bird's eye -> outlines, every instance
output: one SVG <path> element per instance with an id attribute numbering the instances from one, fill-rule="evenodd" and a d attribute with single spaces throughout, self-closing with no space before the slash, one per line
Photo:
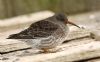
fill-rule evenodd
<path id="1" fill-rule="evenodd" d="M 62 21 L 64 21 L 64 17 L 60 16 L 57 16 L 56 19 Z"/>

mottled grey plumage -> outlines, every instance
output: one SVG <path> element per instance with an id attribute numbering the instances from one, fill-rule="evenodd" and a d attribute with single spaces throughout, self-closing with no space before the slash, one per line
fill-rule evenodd
<path id="1" fill-rule="evenodd" d="M 55 48 L 57 46 L 61 44 L 64 40 L 64 39 L 67 35 L 69 30 L 66 24 L 68 23 L 68 21 L 65 15 L 63 14 L 55 14 L 55 15 L 46 19 L 42 20 L 41 20 L 30 25 L 30 27 L 19 33 L 10 35 L 8 38 L 9 39 L 15 39 L 19 40 L 24 41 L 28 44 L 31 45 L 36 48 L 41 49 L 45 51 L 47 51 L 49 49 Z"/>

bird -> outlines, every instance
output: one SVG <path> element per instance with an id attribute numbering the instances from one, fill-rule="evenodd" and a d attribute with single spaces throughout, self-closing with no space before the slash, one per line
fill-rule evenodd
<path id="1" fill-rule="evenodd" d="M 79 28 L 81 28 L 79 26 L 74 23 L 73 23 L 69 21 L 68 20 L 67 16 L 63 13 L 58 13 L 54 14 L 54 15 L 43 20 L 40 20 L 34 23 L 30 24 L 30 26 L 26 29 L 25 29 L 22 31 L 18 33 L 9 35 L 7 39 L 14 39 L 23 41 L 30 45 L 34 48 L 36 48 L 42 50 L 44 54 L 45 53 L 50 52 L 50 48 L 51 49 L 55 48 L 63 43 L 66 36 L 68 35 L 69 29 L 67 24 L 70 24 L 75 26 Z"/>

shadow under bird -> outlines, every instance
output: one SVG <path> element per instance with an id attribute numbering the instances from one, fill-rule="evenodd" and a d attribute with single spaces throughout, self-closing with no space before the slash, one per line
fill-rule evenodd
<path id="1" fill-rule="evenodd" d="M 56 14 L 51 17 L 47 18 L 43 20 L 38 21 L 38 22 L 33 23 L 29 26 L 30 27 L 16 34 L 14 34 L 10 35 L 7 39 L 14 39 L 24 41 L 28 44 L 32 46 L 34 48 L 36 48 L 42 50 L 44 53 L 49 52 L 51 51 L 49 50 L 57 47 L 57 46 L 63 43 L 65 38 L 67 35 L 69 31 L 67 24 L 71 24 L 75 26 L 80 28 L 80 27 L 73 23 L 69 21 L 68 20 L 66 16 L 64 15 L 66 14 L 60 13 L 61 14 Z"/>

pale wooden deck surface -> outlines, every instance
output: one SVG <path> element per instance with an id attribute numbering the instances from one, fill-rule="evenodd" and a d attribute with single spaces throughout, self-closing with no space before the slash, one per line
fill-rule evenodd
<path id="1" fill-rule="evenodd" d="M 89 59 L 92 58 L 99 57 L 100 57 L 100 37 L 99 28 L 98 30 L 96 29 L 92 29 L 92 30 L 90 29 L 94 27 L 90 27 L 87 27 L 88 23 L 84 22 L 83 25 L 88 29 L 81 29 L 71 26 L 70 25 L 70 30 L 69 34 L 66 38 L 64 44 L 63 44 L 57 47 L 62 49 L 60 50 L 62 51 L 59 51 L 55 53 L 41 53 L 37 52 L 40 50 L 36 49 L 32 49 L 30 48 L 31 46 L 26 44 L 26 43 L 19 41 L 15 40 L 11 40 L 5 39 L 8 35 L 19 32 L 24 29 L 31 24 L 29 23 L 31 23 L 45 18 L 53 15 L 54 13 L 47 11 L 45 12 L 32 14 L 28 16 L 21 16 L 9 19 L 5 19 L 7 20 L 9 20 L 4 22 L 8 24 L 8 27 L 7 25 L 2 22 L 4 21 L 0 21 L 0 28 L 2 28 L 2 30 L 0 30 L 1 34 L 0 32 L 0 62 L 63 62 L 76 61 L 88 59 L 91 60 L 87 60 L 84 62 L 91 61 L 100 61 L 100 59 L 98 58 L 96 59 Z M 77 17 L 69 17 L 71 21 L 72 20 L 77 20 L 77 22 L 74 22 L 80 25 L 82 25 L 83 19 L 86 19 L 86 17 L 87 16 L 83 17 L 84 14 L 79 16 L 83 18 L 82 20 Z M 37 14 L 40 15 L 38 14 L 42 15 L 40 14 L 45 14 L 44 17 L 39 16 L 37 16 L 41 18 L 39 19 L 36 18 Z M 18 23 L 14 23 L 15 21 L 13 20 L 22 20 L 23 22 Z M 98 15 L 99 13 L 99 12 L 97 13 L 93 13 L 94 15 Z M 92 37 L 96 39 L 92 39 L 91 37 L 91 33 L 92 33 Z M 96 28 L 99 25 L 97 25 L 95 23 L 94 28 L 95 26 L 96 25 Z M 92 14 L 85 14 L 86 15 L 88 16 Z M 95 16 L 90 16 L 90 18 L 94 17 Z M 93 19 L 91 23 L 94 23 Z M 20 27 L 16 26 L 19 25 L 20 25 Z M 90 20 L 92 19 L 88 19 L 86 20 Z M 6 28 L 10 28 L 10 30 L 8 29 Z M 24 21 L 25 19 L 25 23 Z M 12 25 L 12 29 L 11 27 Z M 80 21 L 82 22 L 79 22 Z M 7 23 L 8 22 L 10 23 Z"/>

